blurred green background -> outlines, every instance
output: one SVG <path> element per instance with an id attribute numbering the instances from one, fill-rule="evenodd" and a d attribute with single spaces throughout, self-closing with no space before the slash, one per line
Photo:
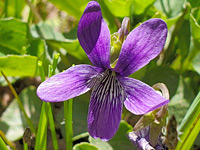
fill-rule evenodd
<path id="1" fill-rule="evenodd" d="M 41 102 L 37 97 L 35 93 L 36 88 L 40 82 L 37 64 L 38 60 L 42 60 L 46 75 L 48 72 L 48 66 L 52 60 L 55 53 L 60 53 L 60 57 L 56 73 L 60 72 L 68 68 L 74 64 L 91 64 L 84 51 L 79 44 L 76 33 L 79 20 L 89 0 L 0 0 L 0 70 L 4 72 L 9 79 L 13 84 L 22 100 L 25 108 L 35 125 L 37 125 L 41 107 Z M 131 22 L 131 30 L 143 22 L 151 18 L 161 18 L 167 23 L 168 29 L 168 35 L 166 44 L 161 54 L 146 66 L 137 72 L 131 75 L 131 77 L 141 80 L 150 85 L 160 82 L 165 83 L 169 90 L 170 94 L 169 113 L 173 115 L 174 113 L 179 125 L 188 109 L 200 89 L 200 0 L 98 0 L 101 6 L 103 16 L 107 23 L 112 34 L 119 29 L 122 19 L 126 16 L 130 18 Z M 0 128 L 9 140 L 14 141 L 21 139 L 25 128 L 27 125 L 23 116 L 20 112 L 18 105 L 10 92 L 4 79 L 0 73 Z M 87 131 L 87 112 L 89 100 L 89 93 L 74 99 L 73 123 L 75 136 Z M 97 145 L 102 142 L 91 139 L 89 141 L 98 147 L 103 150 L 114 149 L 117 142 L 121 149 L 129 149 L 132 145 L 128 140 L 124 141 L 125 135 L 121 137 L 116 136 L 111 141 L 107 142 L 107 149 Z M 64 137 L 64 127 L 61 123 L 63 120 L 63 105 L 59 104 L 53 104 L 56 123 L 56 128 L 61 132 L 60 135 Z M 125 133 L 133 127 L 122 121 L 119 132 Z M 130 123 L 134 122 L 134 116 L 132 116 L 125 110 L 122 117 Z M 196 147 L 200 146 L 200 138 L 198 137 L 195 142 Z"/>

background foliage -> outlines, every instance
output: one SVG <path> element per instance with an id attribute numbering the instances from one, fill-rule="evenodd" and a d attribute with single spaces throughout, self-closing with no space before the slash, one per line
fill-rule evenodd
<path id="1" fill-rule="evenodd" d="M 57 69 L 57 73 L 68 68 L 73 64 L 91 63 L 79 44 L 76 34 L 78 22 L 89 0 L 24 0 L 0 0 L 0 70 L 3 71 L 16 88 L 25 109 L 36 127 L 37 127 L 41 104 L 35 93 L 36 87 L 40 82 L 37 76 L 39 75 L 37 64 L 38 60 L 42 61 L 46 76 L 48 72 L 48 66 L 52 60 L 55 53 L 60 53 L 60 57 Z M 180 125 L 186 113 L 200 89 L 200 1 L 196 0 L 98 0 L 102 9 L 103 16 L 109 26 L 111 33 L 117 32 L 123 17 L 128 16 L 131 20 L 131 30 L 141 23 L 151 18 L 161 18 L 166 22 L 169 30 L 166 44 L 161 54 L 146 66 L 131 76 L 143 81 L 151 86 L 156 83 L 161 82 L 166 84 L 169 89 L 170 94 L 169 113 L 175 115 L 179 125 Z M 0 122 L 0 129 L 6 136 L 9 141 L 17 141 L 22 138 L 25 129 L 27 125 L 23 115 L 20 113 L 20 109 L 12 95 L 9 91 L 4 79 L 0 73 L 0 113 L 1 117 Z M 110 142 L 104 142 L 90 138 L 85 140 L 86 135 L 81 138 L 85 143 L 74 142 L 78 143 L 73 149 L 110 150 L 114 150 L 117 146 L 122 150 L 130 149 L 134 147 L 127 138 L 125 134 L 132 129 L 133 123 L 136 117 L 124 110 L 123 119 L 130 123 L 129 125 L 124 121 L 121 122 L 119 130 L 115 137 Z M 75 98 L 73 102 L 73 120 L 74 136 L 78 136 L 87 131 L 87 112 L 89 100 L 89 93 L 85 95 Z M 56 123 L 56 128 L 59 132 L 60 140 L 61 144 L 64 136 L 63 114 L 63 104 L 53 104 L 53 110 Z M 197 133 L 193 138 L 197 140 L 194 142 L 195 147 L 200 147 L 200 137 L 196 138 Z M 200 129 L 195 129 L 198 134 Z"/>

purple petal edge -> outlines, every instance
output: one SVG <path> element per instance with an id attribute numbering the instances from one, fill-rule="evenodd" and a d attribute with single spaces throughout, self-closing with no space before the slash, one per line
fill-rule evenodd
<path id="1" fill-rule="evenodd" d="M 85 93 L 90 89 L 87 82 L 94 76 L 95 76 L 101 73 L 102 71 L 102 69 L 100 68 L 88 65 L 77 65 L 72 67 L 71 67 L 65 71 L 53 76 L 45 81 L 41 83 L 37 89 L 37 94 L 40 99 L 47 102 L 59 102 L 67 100 L 75 97 Z"/>
<path id="2" fill-rule="evenodd" d="M 120 54 L 119 59 L 114 69 L 117 72 L 124 76 L 128 76 L 133 73 L 135 72 L 147 64 L 159 54 L 163 48 L 164 47 L 167 36 L 167 26 L 166 24 L 163 20 L 155 18 L 147 21 L 142 24 L 138 27 L 131 31 L 131 32 L 127 37 L 122 46 L 122 49 Z"/>
<path id="3" fill-rule="evenodd" d="M 128 110 L 134 114 L 138 115 L 142 115 L 149 112 L 154 110 L 160 107 L 169 103 L 169 100 L 167 100 L 157 93 L 156 92 L 153 88 L 142 82 L 138 80 L 132 78 L 124 77 L 118 77 L 119 80 L 124 87 L 126 92 L 126 100 L 124 101 L 124 105 Z"/>
<path id="4" fill-rule="evenodd" d="M 89 2 L 79 22 L 77 34 L 80 44 L 85 51 L 88 57 L 93 64 L 98 67 L 110 69 L 110 33 L 109 29 L 107 25 L 103 19 L 100 6 L 97 1 L 92 1 L 90 2 Z"/>

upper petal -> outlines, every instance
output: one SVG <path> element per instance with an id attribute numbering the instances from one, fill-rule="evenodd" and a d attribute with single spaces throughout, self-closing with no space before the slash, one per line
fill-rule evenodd
<path id="1" fill-rule="evenodd" d="M 107 70 L 106 74 L 101 75 L 103 76 L 99 79 L 99 81 L 94 87 L 92 93 L 89 107 L 88 118 L 88 128 L 90 135 L 94 138 L 101 138 L 101 139 L 106 141 L 110 139 L 114 136 L 118 129 L 120 123 L 121 117 L 124 98 L 125 98 L 124 95 L 122 87 L 116 77 L 111 74 L 107 74 L 109 71 Z"/>
<path id="2" fill-rule="evenodd" d="M 166 40 L 167 34 L 167 26 L 165 22 L 163 20 L 159 19 L 150 19 L 142 24 L 138 27 L 133 30 L 127 37 L 122 46 L 121 52 L 119 58 L 119 59 L 114 69 L 117 72 L 124 76 L 127 76 L 135 72 L 147 64 L 159 54 L 163 48 Z"/>
<path id="3" fill-rule="evenodd" d="M 101 68 L 95 67 L 88 65 L 77 65 L 72 67 L 71 67 L 65 71 L 53 76 L 40 84 L 37 90 L 37 94 L 40 99 L 47 102 L 60 102 L 80 95 L 83 94 L 89 90 L 90 90 L 90 87 L 88 87 L 88 80 L 89 80 L 93 77 L 101 73 L 102 71 L 102 69 Z"/>
<path id="4" fill-rule="evenodd" d="M 110 33 L 109 29 L 107 25 L 103 19 L 100 6 L 97 2 L 93 1 L 90 1 L 92 2 L 89 2 L 79 22 L 77 34 L 80 44 L 85 51 L 91 62 L 96 66 L 103 68 L 110 68 Z"/>
<path id="5" fill-rule="evenodd" d="M 138 80 L 132 78 L 124 77 L 118 77 L 119 80 L 123 86 L 125 90 L 126 94 L 126 99 L 124 102 L 125 107 L 131 112 L 134 114 L 139 115 L 141 115 L 154 110 L 168 103 L 170 101 L 168 100 L 167 100 L 157 93 L 156 94 L 155 90 L 146 84 Z"/>

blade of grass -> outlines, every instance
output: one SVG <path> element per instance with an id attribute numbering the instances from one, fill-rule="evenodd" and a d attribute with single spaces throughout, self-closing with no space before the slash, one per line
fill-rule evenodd
<path id="1" fill-rule="evenodd" d="M 42 66 L 42 62 L 40 61 L 38 61 L 39 72 L 40 74 L 41 80 L 42 82 L 45 81 L 45 75 L 44 70 Z"/>
<path id="2" fill-rule="evenodd" d="M 1 137 L 0 135 L 0 149 L 4 150 L 8 150 L 8 149 L 5 143 Z"/>
<path id="3" fill-rule="evenodd" d="M 47 103 L 43 102 L 41 111 L 40 118 L 38 126 L 38 129 L 37 133 L 36 138 L 35 150 L 46 150 L 47 142 L 47 122 L 48 124 L 47 119 L 46 104 Z"/>
<path id="4" fill-rule="evenodd" d="M 73 143 L 72 140 L 73 135 L 72 120 L 72 109 L 73 99 L 68 100 L 64 101 L 64 113 L 65 123 L 65 127 L 66 143 L 66 149 L 68 150 L 72 150 Z"/>
<path id="5" fill-rule="evenodd" d="M 28 150 L 28 144 L 27 143 L 23 143 L 24 150 Z"/>
<path id="6" fill-rule="evenodd" d="M 177 144 L 176 150 L 187 150 L 191 148 L 197 136 L 200 131 L 200 97 L 200 92 L 199 92 L 186 114 L 179 127 L 179 131 L 183 133 L 180 136 L 180 140 L 178 142 L 178 146 Z"/>
<path id="7" fill-rule="evenodd" d="M 47 124 L 48 126 L 47 117 L 46 104 L 47 103 L 43 102 L 41 110 L 40 118 L 38 126 L 38 130 L 37 132 L 36 139 L 35 150 L 42 149 L 40 150 L 44 150 L 46 149 L 47 141 Z M 42 66 L 42 62 L 40 61 L 39 60 L 38 64 L 41 80 L 42 81 L 46 80 L 45 79 L 45 77 L 44 70 Z"/>
<path id="8" fill-rule="evenodd" d="M 56 68 L 58 61 L 58 60 L 60 56 L 60 54 L 58 53 L 54 55 L 54 57 L 52 65 L 53 69 L 51 74 L 54 75 L 55 73 Z"/>
<path id="9" fill-rule="evenodd" d="M 8 0 L 5 0 L 4 3 L 5 4 L 4 7 L 5 18 L 8 17 Z"/>
<path id="10" fill-rule="evenodd" d="M 29 125 L 32 132 L 35 133 L 36 133 L 36 131 L 32 123 L 25 110 L 22 103 L 21 102 L 20 98 L 19 97 L 11 83 L 9 81 L 5 74 L 1 71 L 1 72 L 9 87 L 11 91 L 17 100 L 19 106 L 21 111 L 22 111 L 28 124 Z"/>
<path id="11" fill-rule="evenodd" d="M 6 137 L 4 133 L 0 130 L 0 137 L 4 140 L 2 141 L 6 141 L 5 142 L 12 150 L 16 150 L 16 148 L 14 144 L 15 143 L 10 142 Z"/>
<path id="12" fill-rule="evenodd" d="M 54 149 L 54 150 L 58 150 L 58 145 L 57 140 L 56 136 L 57 138 L 55 128 L 54 121 L 52 113 L 51 104 L 49 103 L 47 103 L 48 111 L 48 116 L 51 132 L 52 138 Z"/>
<path id="13" fill-rule="evenodd" d="M 52 111 L 51 104 L 49 103 L 43 102 L 46 111 L 42 113 L 47 113 L 45 114 L 49 121 L 51 133 L 52 134 L 52 138 L 54 149 L 54 150 L 58 150 L 58 145 L 57 141 L 55 128 L 53 116 Z M 50 77 L 55 74 L 55 71 L 57 64 L 59 56 L 59 54 L 57 54 L 54 56 L 53 63 L 52 65 L 49 65 L 49 71 L 48 76 Z M 43 81 L 45 80 L 45 76 L 43 67 L 42 66 L 42 62 L 39 61 L 38 64 L 40 72 L 41 80 Z M 37 146 L 43 143 L 38 143 L 40 142 L 36 143 L 37 145 Z M 47 126 L 47 119 L 45 123 L 46 123 Z M 44 137 L 46 135 L 45 133 Z M 40 141 L 42 141 L 41 139 Z"/>
<path id="14" fill-rule="evenodd" d="M 49 103 L 47 103 L 48 111 L 48 116 L 51 132 L 52 138 L 54 149 L 54 150 L 58 150 L 58 146 L 57 139 L 54 122 L 52 111 L 51 104 Z M 54 75 L 55 73 L 56 68 L 59 56 L 59 52 L 58 54 L 55 54 L 54 56 L 52 65 L 49 66 L 49 72 L 48 76 L 50 77 Z"/>

